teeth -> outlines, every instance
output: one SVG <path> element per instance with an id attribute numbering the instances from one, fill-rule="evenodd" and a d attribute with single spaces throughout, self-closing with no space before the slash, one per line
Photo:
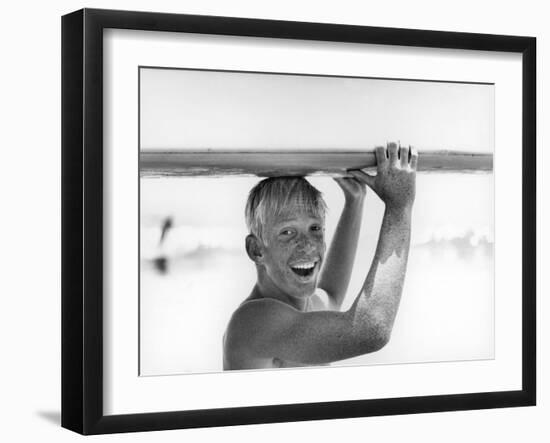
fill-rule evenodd
<path id="1" fill-rule="evenodd" d="M 315 265 L 315 263 L 311 262 L 313 263 L 307 263 L 294 265 L 291 267 L 298 269 L 310 269 L 314 267 Z"/>

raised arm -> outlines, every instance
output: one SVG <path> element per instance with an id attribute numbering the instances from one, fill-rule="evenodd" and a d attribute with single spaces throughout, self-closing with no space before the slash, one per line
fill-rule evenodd
<path id="1" fill-rule="evenodd" d="M 411 220 L 412 207 L 414 200 L 417 162 L 418 156 L 415 150 L 403 147 L 399 148 L 391 142 L 386 149 L 380 147 L 376 149 L 377 161 L 377 175 L 373 177 L 361 171 L 350 171 L 357 179 L 365 181 L 378 195 L 384 202 L 386 206 L 374 259 L 360 294 L 350 309 L 353 321 L 362 324 L 367 324 L 378 331 L 377 335 L 383 342 L 387 342 L 390 336 L 402 293 L 410 244 Z"/>
<path id="2" fill-rule="evenodd" d="M 374 259 L 361 290 L 350 309 L 345 312 L 328 311 L 312 312 L 301 312 L 284 303 L 270 299 L 257 300 L 247 303 L 236 312 L 231 321 L 226 339 L 226 348 L 235 353 L 246 354 L 246 358 L 266 358 L 277 357 L 288 361 L 309 364 L 327 363 L 360 355 L 378 350 L 386 344 L 389 339 L 401 297 L 409 251 L 412 207 L 415 195 L 416 164 L 418 156 L 414 150 L 407 148 L 398 149 L 397 145 L 391 144 L 376 149 L 377 161 L 377 176 L 370 176 L 361 171 L 350 171 L 356 179 L 365 183 L 374 190 L 386 206 Z"/>
<path id="3" fill-rule="evenodd" d="M 344 207 L 336 228 L 333 238 L 326 257 L 318 286 L 327 292 L 331 309 L 340 309 L 348 288 L 352 272 L 357 249 L 366 190 L 365 183 L 355 178 L 336 178 L 335 180 L 342 189 L 345 197 Z"/>

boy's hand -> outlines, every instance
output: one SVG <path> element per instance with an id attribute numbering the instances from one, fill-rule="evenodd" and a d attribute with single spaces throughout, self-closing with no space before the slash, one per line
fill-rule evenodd
<path id="1" fill-rule="evenodd" d="M 344 194 L 346 202 L 350 203 L 363 201 L 366 194 L 366 187 L 364 181 L 359 180 L 355 178 L 334 178 L 342 190 Z"/>
<path id="2" fill-rule="evenodd" d="M 413 148 L 409 147 L 398 147 L 396 143 L 388 143 L 387 148 L 381 147 L 376 147 L 377 171 L 376 176 L 372 176 L 360 170 L 353 170 L 347 171 L 353 176 L 373 189 L 389 209 L 393 209 L 402 210 L 411 208 L 415 197 L 415 186 L 418 155 L 417 151 Z"/>

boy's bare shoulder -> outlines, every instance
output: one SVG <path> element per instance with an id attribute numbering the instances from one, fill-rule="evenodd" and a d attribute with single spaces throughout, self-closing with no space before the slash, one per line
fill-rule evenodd
<path id="1" fill-rule="evenodd" d="M 289 305 L 273 298 L 255 298 L 249 297 L 238 307 L 232 315 L 226 331 L 226 335 L 242 330 L 249 338 L 252 333 L 257 332 L 259 327 L 266 328 L 275 324 L 290 316 L 300 314 L 300 311 Z M 328 309 L 328 301 L 326 294 L 320 293 L 312 296 L 311 302 L 308 311 L 320 311 Z"/>
<path id="2" fill-rule="evenodd" d="M 262 298 L 260 299 L 247 299 L 238 307 L 232 315 L 228 325 L 226 333 L 245 328 L 251 327 L 255 324 L 262 324 L 271 319 L 271 317 L 279 311 L 294 309 L 289 306 L 277 300 L 268 298 Z M 250 334 L 249 329 L 246 333 Z"/>
<path id="3" fill-rule="evenodd" d="M 286 309 L 290 308 L 283 303 L 273 299 L 255 299 L 251 300 L 245 300 L 235 311 L 232 315 L 225 332 L 223 341 L 224 355 L 224 367 L 235 367 L 235 361 L 241 362 L 246 361 L 250 358 L 252 349 L 261 342 L 263 336 L 270 328 L 275 327 L 281 318 L 281 312 Z"/>
<path id="4" fill-rule="evenodd" d="M 229 369 L 252 367 L 271 367 L 273 362 L 265 357 L 258 359 L 258 355 L 265 350 L 266 343 L 270 343 L 274 336 L 283 331 L 287 331 L 297 321 L 303 313 L 283 302 L 272 298 L 258 298 L 248 297 L 235 311 L 231 317 L 225 332 L 223 345 L 224 359 L 224 368 Z M 320 297 L 311 300 L 309 311 L 325 310 L 325 305 Z M 263 351 L 258 353 L 258 349 Z M 254 359 L 254 364 L 250 363 Z"/>

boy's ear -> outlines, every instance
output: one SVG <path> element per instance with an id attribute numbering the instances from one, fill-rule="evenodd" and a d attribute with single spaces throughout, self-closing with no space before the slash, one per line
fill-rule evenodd
<path id="1" fill-rule="evenodd" d="M 251 260 L 258 264 L 260 263 L 263 256 L 262 250 L 262 246 L 258 238 L 252 234 L 247 235 L 245 242 L 247 254 Z"/>

